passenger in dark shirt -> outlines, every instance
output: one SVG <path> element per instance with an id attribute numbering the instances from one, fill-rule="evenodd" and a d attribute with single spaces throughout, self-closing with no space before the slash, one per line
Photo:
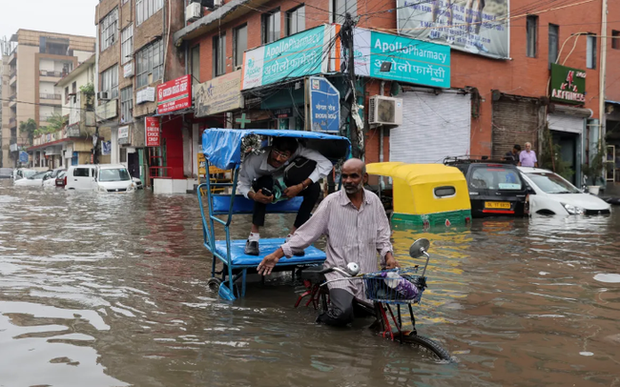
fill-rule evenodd
<path id="1" fill-rule="evenodd" d="M 519 144 L 515 144 L 513 147 L 512 151 L 506 153 L 504 160 L 510 162 L 515 165 L 517 165 L 519 161 L 519 154 L 521 150 L 521 146 Z"/>

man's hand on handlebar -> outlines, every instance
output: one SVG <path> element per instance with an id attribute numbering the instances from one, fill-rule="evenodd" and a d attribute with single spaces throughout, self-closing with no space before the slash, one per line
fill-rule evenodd
<path id="1" fill-rule="evenodd" d="M 269 196 L 267 196 L 263 194 L 262 189 L 259 189 L 258 192 L 251 193 L 248 195 L 253 201 L 265 204 L 269 204 L 273 201 L 274 197 L 273 195 Z"/>

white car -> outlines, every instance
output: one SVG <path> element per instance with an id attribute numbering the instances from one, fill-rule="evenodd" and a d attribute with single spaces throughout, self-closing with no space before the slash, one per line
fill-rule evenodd
<path id="1" fill-rule="evenodd" d="M 26 177 L 29 177 L 37 173 L 37 171 L 32 169 L 20 168 L 18 168 L 13 170 L 13 180 L 16 181 L 22 179 Z"/>
<path id="2" fill-rule="evenodd" d="M 84 165 L 70 166 L 66 173 L 66 181 L 65 190 L 86 190 L 104 192 L 128 192 L 135 191 L 136 186 L 127 170 L 123 165 L 107 164 L 99 165 Z"/>
<path id="3" fill-rule="evenodd" d="M 49 179 L 53 171 L 42 172 L 36 173 L 28 177 L 17 180 L 14 183 L 15 186 L 36 186 L 41 187 L 44 181 Z"/>
<path id="4" fill-rule="evenodd" d="M 51 173 L 50 178 L 47 179 L 43 181 L 43 187 L 50 188 L 55 188 L 56 186 L 56 178 L 62 173 L 66 170 L 62 168 L 58 168 L 51 171 Z"/>
<path id="5" fill-rule="evenodd" d="M 539 168 L 523 167 L 518 167 L 524 179 L 533 191 L 528 196 L 530 214 L 557 215 L 587 215 L 610 214 L 611 210 L 611 205 L 594 195 L 584 193 L 562 177 L 551 171 Z"/>

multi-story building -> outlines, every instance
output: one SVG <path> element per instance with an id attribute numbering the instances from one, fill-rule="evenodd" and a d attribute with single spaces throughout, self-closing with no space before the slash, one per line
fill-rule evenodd
<path id="1" fill-rule="evenodd" d="M 34 160 L 40 160 L 45 157 L 49 166 L 62 167 L 93 162 L 95 157 L 93 143 L 93 138 L 97 133 L 95 122 L 94 95 L 96 75 L 95 56 L 93 52 L 90 57 L 56 83 L 56 88 L 62 92 L 62 115 L 66 124 L 57 131 L 42 134 L 34 138 L 33 145 L 27 149 L 32 153 Z M 109 152 L 98 156 L 98 162 L 102 163 L 109 162 L 110 158 Z M 109 130 L 101 134 L 103 138 L 110 136 Z M 101 149 L 109 149 L 106 143 Z"/>
<path id="2" fill-rule="evenodd" d="M 183 3 L 178 1 L 150 0 L 101 0 L 96 9 L 98 79 L 96 117 L 100 131 L 106 127 L 110 132 L 110 138 L 103 138 L 111 141 L 111 162 L 125 164 L 132 175 L 146 181 L 148 176 L 159 177 L 170 183 L 171 178 L 183 178 L 183 168 L 176 168 L 175 159 L 183 159 L 183 149 L 176 146 L 182 142 L 182 120 L 174 134 L 160 146 L 146 147 L 145 130 L 145 118 L 156 116 L 157 111 L 155 89 L 163 82 L 180 77 L 186 73 L 183 53 L 177 53 L 171 44 L 171 33 L 183 26 Z M 168 117 L 162 117 L 161 121 L 167 121 Z"/>
<path id="3" fill-rule="evenodd" d="M 4 64 L 3 80 L 7 80 L 3 95 L 9 99 L 8 105 L 3 105 L 2 138 L 3 157 L 2 162 L 4 166 L 15 166 L 17 161 L 18 149 L 30 145 L 28 135 L 18 130 L 20 123 L 33 119 L 37 129 L 47 126 L 49 117 L 62 112 L 62 93 L 56 84 L 61 78 L 91 56 L 94 51 L 95 41 L 92 37 L 70 35 L 20 29 L 10 39 L 13 46 L 8 56 L 3 56 Z M 40 158 L 30 160 L 36 166 L 49 166 L 45 152 L 39 152 Z"/>
<path id="4" fill-rule="evenodd" d="M 231 127 L 310 129 L 313 125 L 313 115 L 304 83 L 307 76 L 318 75 L 329 80 L 340 92 L 341 132 L 348 133 L 349 110 L 346 99 L 350 92 L 342 73 L 346 43 L 335 37 L 348 12 L 355 21 L 353 47 L 358 101 L 363 107 L 363 150 L 367 161 L 441 162 L 445 157 L 465 155 L 501 157 L 515 145 L 530 142 L 548 168 L 557 167 L 560 159 L 568 176 L 578 183 L 582 164 L 596 153 L 596 145 L 610 123 L 619 121 L 616 94 L 620 93 L 616 63 L 620 52 L 620 22 L 603 18 L 620 10 L 608 0 L 566 3 L 559 5 L 521 0 L 412 2 L 403 0 L 381 2 L 366 0 L 223 0 L 208 9 L 189 3 L 186 11 L 187 25 L 174 33 L 174 44 L 187 58 L 187 69 L 195 83 L 195 117 L 219 118 Z"/>

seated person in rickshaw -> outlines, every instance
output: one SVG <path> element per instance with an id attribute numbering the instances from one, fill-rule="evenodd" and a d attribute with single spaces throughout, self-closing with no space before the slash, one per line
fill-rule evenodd
<path id="1" fill-rule="evenodd" d="M 283 137 L 276 137 L 263 153 L 248 155 L 241 164 L 239 176 L 239 192 L 249 199 L 254 201 L 252 224 L 251 232 L 246 243 L 245 254 L 259 256 L 260 229 L 264 224 L 267 204 L 274 201 L 274 186 L 275 180 L 283 176 L 286 168 L 287 175 L 283 182 L 287 185 L 282 194 L 287 198 L 292 198 L 301 195 L 304 199 L 298 211 L 296 219 L 287 239 L 303 224 L 310 218 L 311 212 L 318 200 L 320 194 L 319 179 L 325 177 L 332 169 L 332 163 L 317 151 L 309 149 L 299 144 L 295 138 Z M 303 250 L 296 251 L 296 255 L 303 255 Z M 291 168 L 287 168 L 291 164 Z"/>
<path id="2" fill-rule="evenodd" d="M 360 159 L 350 159 L 343 164 L 341 176 L 343 189 L 327 196 L 321 203 L 313 215 L 290 239 L 274 252 L 266 256 L 258 266 L 258 274 L 269 275 L 277 262 L 284 256 L 290 258 L 295 250 L 304 249 L 324 235 L 328 235 L 325 266 L 346 268 L 348 263 L 355 262 L 359 264 L 361 273 L 371 273 L 377 270 L 377 252 L 381 257 L 381 261 L 387 269 L 396 268 L 398 264 L 393 255 L 390 239 L 391 232 L 389 223 L 381 202 L 377 195 L 363 188 L 368 176 L 365 171 L 365 164 Z M 344 326 L 353 320 L 353 304 L 354 298 L 365 300 L 362 282 L 343 280 L 328 283 L 329 291 L 330 309 L 319 316 L 317 321 L 336 326 Z M 325 274 L 327 281 L 340 278 L 339 274 L 334 272 Z"/>

